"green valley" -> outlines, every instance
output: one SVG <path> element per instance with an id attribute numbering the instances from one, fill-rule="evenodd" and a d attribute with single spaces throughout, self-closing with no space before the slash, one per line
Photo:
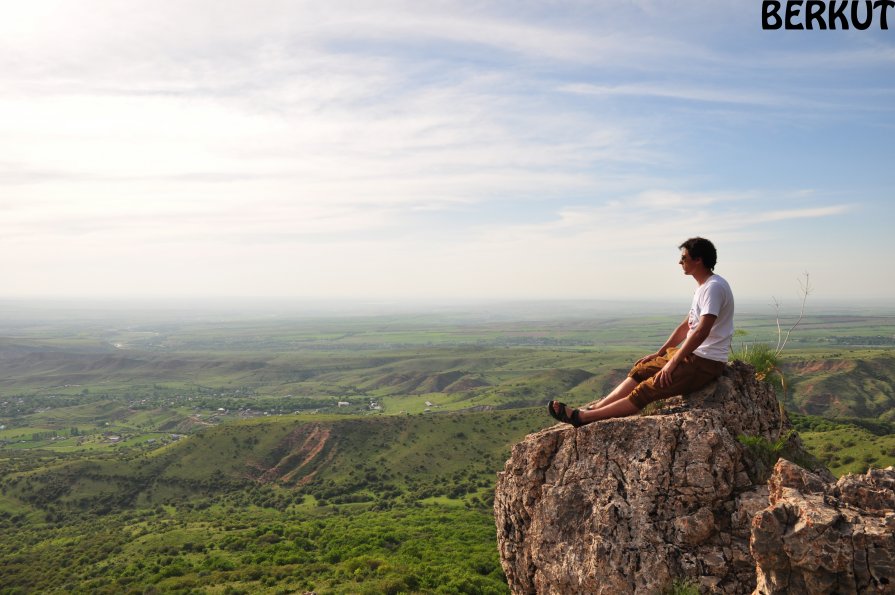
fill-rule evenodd
<path id="1" fill-rule="evenodd" d="M 0 531 L 1 593 L 305 593 L 507 593 L 497 556 L 492 513 L 493 484 L 514 443 L 529 433 L 552 424 L 542 405 L 551 397 L 577 404 L 597 399 L 623 377 L 631 360 L 661 344 L 677 316 L 638 317 L 624 312 L 580 314 L 515 312 L 512 316 L 456 312 L 329 317 L 96 314 L 46 319 L 14 315 L 0 324 Z M 837 474 L 895 464 L 895 353 L 888 339 L 895 335 L 895 317 L 871 313 L 863 316 L 813 315 L 794 334 L 781 362 L 787 390 L 777 389 L 810 450 Z M 737 318 L 749 342 L 775 341 L 775 327 L 760 313 Z"/>

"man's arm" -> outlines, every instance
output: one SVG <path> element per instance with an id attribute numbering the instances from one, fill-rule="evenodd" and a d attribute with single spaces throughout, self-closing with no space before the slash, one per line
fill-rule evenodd
<path id="1" fill-rule="evenodd" d="M 684 341 L 680 348 L 656 376 L 656 385 L 660 387 L 666 386 L 670 384 L 672 375 L 674 370 L 683 359 L 693 353 L 694 350 L 699 347 L 708 336 L 714 324 L 717 319 L 716 315 L 704 314 L 700 319 L 694 332 L 688 337 Z"/>
<path id="2" fill-rule="evenodd" d="M 664 356 L 668 349 L 681 343 L 686 337 L 689 327 L 689 317 L 685 317 L 678 327 L 674 330 L 666 341 L 657 352 L 643 357 L 636 363 L 642 363 L 650 361 L 658 357 Z M 692 348 L 695 349 L 697 345 Z"/>

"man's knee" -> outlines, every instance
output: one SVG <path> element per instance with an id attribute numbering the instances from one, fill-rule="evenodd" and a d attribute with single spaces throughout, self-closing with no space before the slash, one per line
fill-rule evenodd
<path id="1" fill-rule="evenodd" d="M 627 376 L 632 379 L 640 383 L 647 381 L 650 378 L 656 375 L 664 366 L 666 362 L 657 359 L 648 362 L 635 364 L 630 370 Z"/>
<path id="2" fill-rule="evenodd" d="M 665 398 L 661 391 L 657 388 L 651 378 L 639 383 L 627 398 L 638 410 L 641 410 L 650 403 Z"/>

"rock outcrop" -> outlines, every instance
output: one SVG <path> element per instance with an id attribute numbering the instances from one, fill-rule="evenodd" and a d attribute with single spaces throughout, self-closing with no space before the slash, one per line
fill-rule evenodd
<path id="1" fill-rule="evenodd" d="M 810 594 L 895 593 L 895 469 L 873 470 L 862 476 L 849 475 L 832 484 L 786 460 L 779 460 L 770 481 L 770 506 L 754 517 L 752 523 L 751 550 L 757 565 L 757 594 L 806 593 Z"/>
<path id="2" fill-rule="evenodd" d="M 832 476 L 807 456 L 768 383 L 756 381 L 752 367 L 735 361 L 718 381 L 698 392 L 666 401 L 659 414 L 601 421 L 577 429 L 561 424 L 531 435 L 517 445 L 498 480 L 495 498 L 495 514 L 501 559 L 512 593 L 563 594 L 662 593 L 677 580 L 699 584 L 701 591 L 722 593 L 783 592 L 809 564 L 789 542 L 786 556 L 775 556 L 774 538 L 785 542 L 800 518 L 784 496 L 796 498 L 781 464 L 773 468 L 775 481 L 767 485 L 777 453 L 814 470 L 815 474 L 802 470 L 805 488 L 817 494 L 863 494 L 863 499 L 887 507 L 892 487 L 884 477 L 870 489 L 844 479 L 831 488 Z M 892 557 L 884 553 L 865 583 L 881 585 Z M 868 528 L 860 534 L 869 544 L 861 550 L 873 558 L 885 537 Z M 767 544 L 767 562 L 758 573 L 749 540 L 756 549 Z M 768 517 L 765 530 L 757 520 Z"/>

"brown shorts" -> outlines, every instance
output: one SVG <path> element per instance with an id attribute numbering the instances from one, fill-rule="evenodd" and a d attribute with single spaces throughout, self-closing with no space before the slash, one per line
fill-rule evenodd
<path id="1" fill-rule="evenodd" d="M 639 409 L 643 409 L 649 403 L 672 396 L 693 392 L 704 387 L 723 373 L 726 363 L 708 359 L 692 354 L 685 357 L 674 370 L 671 383 L 663 388 L 655 385 L 655 376 L 679 349 L 671 347 L 665 355 L 645 363 L 634 365 L 627 376 L 640 382 L 627 398 Z"/>

